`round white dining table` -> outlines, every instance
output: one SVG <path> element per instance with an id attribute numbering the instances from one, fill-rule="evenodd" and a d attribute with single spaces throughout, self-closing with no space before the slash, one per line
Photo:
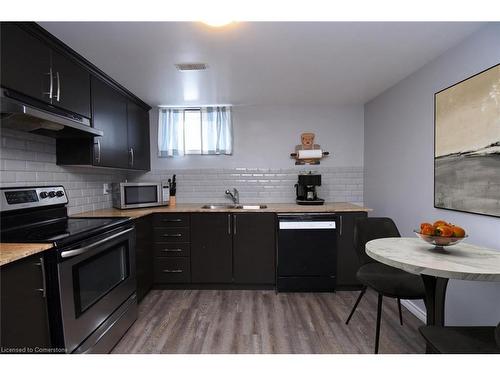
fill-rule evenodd
<path id="1" fill-rule="evenodd" d="M 412 273 L 421 275 L 425 288 L 426 293 L 427 325 L 444 325 L 444 308 L 447 283 L 449 279 L 455 279 L 479 281 L 500 281 L 500 249 L 497 250 L 478 246 L 462 242 L 448 247 L 437 248 L 418 238 L 411 238 L 399 237 L 397 238 L 385 238 L 373 240 L 366 243 L 366 253 L 372 258 L 380 262 Z"/>

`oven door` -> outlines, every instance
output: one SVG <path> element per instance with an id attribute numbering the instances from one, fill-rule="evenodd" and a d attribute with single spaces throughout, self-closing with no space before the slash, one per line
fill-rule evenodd
<path id="1" fill-rule="evenodd" d="M 121 183 L 121 200 L 120 204 L 122 209 L 157 206 L 162 204 L 161 189 L 161 184 L 149 183 Z"/>
<path id="2" fill-rule="evenodd" d="M 58 264 L 59 284 L 64 339 L 67 352 L 72 352 L 126 301 L 136 290 L 135 267 L 135 232 L 134 227 L 121 227 L 120 229 L 114 230 L 80 243 L 61 252 L 62 261 Z"/>

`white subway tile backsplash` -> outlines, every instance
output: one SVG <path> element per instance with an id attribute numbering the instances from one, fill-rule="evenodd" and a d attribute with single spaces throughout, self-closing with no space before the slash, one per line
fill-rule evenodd
<path id="1" fill-rule="evenodd" d="M 237 188 L 240 193 L 240 201 L 244 203 L 289 203 L 295 200 L 295 185 L 299 171 L 312 170 L 322 174 L 322 185 L 318 190 L 319 196 L 327 201 L 336 202 L 346 201 L 359 204 L 363 204 L 363 168 L 355 166 L 349 167 L 327 167 L 317 166 L 311 167 L 274 169 L 241 167 L 229 169 L 213 168 L 209 169 L 167 170 L 153 170 L 145 174 L 130 173 L 114 170 L 77 167 L 64 167 L 56 165 L 55 139 L 9 129 L 2 129 L 2 147 L 0 151 L 0 186 L 5 187 L 37 185 L 62 185 L 66 188 L 69 199 L 68 209 L 70 214 L 111 207 L 111 195 L 103 195 L 102 184 L 127 180 L 132 181 L 157 182 L 169 179 L 173 174 L 177 174 L 177 202 L 182 203 L 216 203 L 229 202 L 224 193 L 226 189 Z"/>
<path id="2" fill-rule="evenodd" d="M 299 171 L 306 170 L 314 170 L 322 175 L 322 186 L 318 189 L 320 197 L 328 201 L 338 202 L 345 201 L 359 204 L 363 204 L 363 167 L 327 167 L 315 166 L 314 168 L 306 167 L 300 170 L 294 168 L 286 169 L 263 169 L 239 167 L 232 169 L 223 169 L 183 170 L 179 169 L 165 170 L 154 170 L 139 176 L 128 179 L 134 181 L 146 182 L 166 180 L 176 173 L 177 178 L 177 202 L 182 203 L 219 203 L 229 201 L 224 193 L 226 189 L 236 188 L 240 191 L 240 202 L 257 203 L 289 203 L 295 200 L 295 185 Z"/>
<path id="3" fill-rule="evenodd" d="M 92 169 L 90 168 L 64 167 L 56 165 L 56 148 L 55 139 L 9 129 L 2 129 L 2 146 L 0 152 L 0 186 L 3 187 L 59 185 L 63 185 L 66 189 L 69 200 L 68 208 L 70 215 L 91 210 L 111 207 L 111 195 L 104 195 L 102 189 L 102 183 L 120 182 L 126 178 L 125 174 L 120 171 Z"/>

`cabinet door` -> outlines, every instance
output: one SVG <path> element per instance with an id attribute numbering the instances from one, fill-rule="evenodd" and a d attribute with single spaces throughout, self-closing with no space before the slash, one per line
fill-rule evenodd
<path id="1" fill-rule="evenodd" d="M 53 50 L 52 55 L 52 66 L 54 85 L 54 93 L 52 103 L 54 105 L 89 118 L 91 117 L 90 106 L 90 75 L 85 69 L 69 58 Z"/>
<path id="2" fill-rule="evenodd" d="M 354 213 L 343 213 L 339 215 L 339 226 L 337 266 L 337 285 L 340 287 L 356 288 L 360 287 L 360 284 L 356 277 L 356 273 L 360 265 L 354 246 L 354 222 L 356 218 L 368 215 L 364 212 L 356 212 Z"/>
<path id="3" fill-rule="evenodd" d="M 153 277 L 154 273 L 153 268 L 153 254 L 152 231 L 152 222 L 151 215 L 135 220 L 136 236 L 136 269 L 137 291 L 137 297 L 139 302 L 141 301 L 151 288 L 153 284 Z"/>
<path id="4" fill-rule="evenodd" d="M 149 126 L 149 112 L 143 109 L 136 104 L 130 101 L 129 100 L 127 105 L 128 131 L 129 161 L 131 169 L 150 170 L 150 149 Z"/>
<path id="5" fill-rule="evenodd" d="M 1 323 L 1 331 L 0 343 L 3 348 L 50 348 L 50 340 L 46 300 L 43 293 L 44 285 L 40 256 L 36 255 L 0 267 L 1 309 L 0 313 Z"/>
<path id="6" fill-rule="evenodd" d="M 92 115 L 93 127 L 102 130 L 105 134 L 101 137 L 96 137 L 94 141 L 94 165 L 100 166 L 120 168 L 129 168 L 129 163 L 127 133 L 127 103 L 126 99 L 111 87 L 93 76 L 91 80 L 92 94 Z"/>
<path id="7" fill-rule="evenodd" d="M 9 23 L 1 23 L 1 54 L 1 86 L 14 90 L 38 100 L 50 103 L 50 70 L 51 66 L 50 55 L 50 49 L 37 38 L 15 24 Z"/>
<path id="8" fill-rule="evenodd" d="M 235 283 L 250 284 L 275 284 L 275 235 L 276 231 L 275 222 L 275 214 L 271 213 L 244 213 L 233 215 L 233 225 L 234 229 L 233 234 L 234 278 Z"/>
<path id="9" fill-rule="evenodd" d="M 232 231 L 231 214 L 221 213 L 195 213 L 191 215 L 191 279 L 193 283 L 228 283 L 232 282 Z"/>

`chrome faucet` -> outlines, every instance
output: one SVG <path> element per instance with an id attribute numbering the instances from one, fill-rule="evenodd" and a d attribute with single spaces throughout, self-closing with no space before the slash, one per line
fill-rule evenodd
<path id="1" fill-rule="evenodd" d="M 239 204 L 239 193 L 237 189 L 235 188 L 233 188 L 233 192 L 231 192 L 228 188 L 225 192 L 226 195 L 229 195 L 232 200 L 234 204 Z"/>

